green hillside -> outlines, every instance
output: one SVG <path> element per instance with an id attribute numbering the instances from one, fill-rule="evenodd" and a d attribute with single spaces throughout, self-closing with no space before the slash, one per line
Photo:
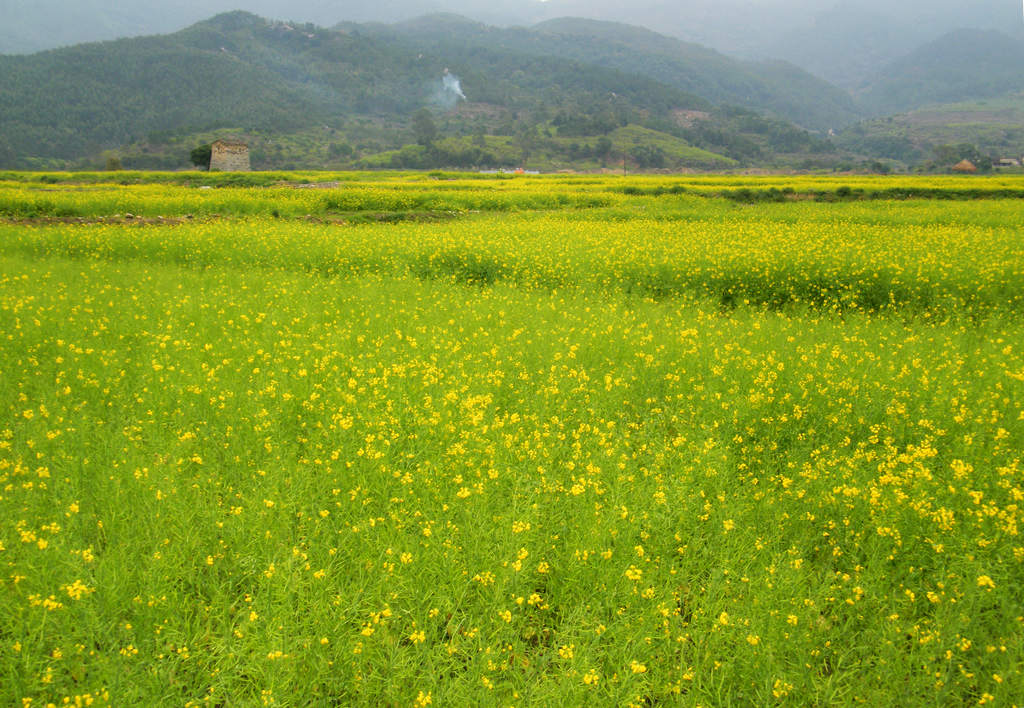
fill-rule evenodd
<path id="1" fill-rule="evenodd" d="M 616 23 L 570 18 L 551 20 L 529 28 L 494 28 L 453 15 L 433 15 L 394 25 L 375 25 L 367 27 L 379 36 L 402 40 L 414 46 L 459 53 L 459 47 L 485 47 L 555 57 L 608 68 L 650 78 L 719 104 L 730 104 L 769 113 L 812 129 L 824 130 L 852 123 L 862 116 L 850 95 L 786 62 L 742 62 L 701 46 L 664 36 L 643 28 Z"/>
<path id="2" fill-rule="evenodd" d="M 627 125 L 616 129 L 604 136 L 561 137 L 549 129 L 535 131 L 528 137 L 486 136 L 443 139 L 430 148 L 414 145 L 363 157 L 355 165 L 360 168 L 424 168 L 442 164 L 461 167 L 476 165 L 503 168 L 523 166 L 544 171 L 615 169 L 655 171 L 660 170 L 718 170 L 734 168 L 741 164 L 738 160 L 696 147 L 676 136 L 636 125 Z"/>
<path id="3" fill-rule="evenodd" d="M 737 165 L 771 165 L 829 153 L 831 145 L 787 121 L 720 104 L 728 92 L 712 85 L 714 72 L 694 86 L 711 93 L 713 100 L 654 78 L 660 72 L 630 73 L 628 61 L 615 68 L 583 61 L 619 51 L 639 62 L 639 54 L 623 45 L 591 49 L 588 57 L 553 56 L 544 41 L 531 49 L 520 42 L 460 41 L 460 33 L 412 41 L 408 24 L 399 30 L 355 24 L 334 30 L 267 21 L 245 12 L 224 14 L 171 35 L 90 44 L 25 56 L 0 56 L 0 167 L 94 167 L 108 157 L 136 169 L 184 167 L 191 147 L 225 133 L 241 133 L 251 141 L 255 168 L 340 167 L 391 160 L 398 150 L 407 167 L 533 165 L 545 168 L 596 168 L 618 160 L 639 168 L 704 168 Z M 412 115 L 430 106 L 439 133 L 428 145 L 412 131 Z M 442 79 L 449 70 L 460 77 L 464 98 L 442 91 Z M 502 137 L 513 151 L 486 149 L 488 139 Z M 538 37 L 556 37 L 555 44 L 584 46 L 544 31 Z M 507 32 L 479 25 L 475 37 Z M 731 61 L 700 48 L 719 62 Z M 594 23 L 603 32 L 614 26 Z"/>
<path id="4" fill-rule="evenodd" d="M 0 57 L 0 125 L 12 150 L 44 157 L 76 158 L 104 147 L 112 147 L 147 132 L 191 126 L 239 125 L 286 130 L 300 126 L 308 116 L 326 116 L 323 104 L 312 92 L 279 79 L 267 69 L 245 63 L 226 52 L 212 52 L 162 37 L 88 45 L 27 57 Z"/>
<path id="5" fill-rule="evenodd" d="M 426 54 L 357 32 L 341 32 L 271 23 L 246 13 L 230 13 L 172 35 L 85 45 L 22 57 L 0 57 L 0 124 L 9 152 L 47 158 L 75 158 L 119 145 L 156 131 L 196 131 L 230 126 L 247 131 L 287 132 L 320 124 L 337 124 L 352 116 L 404 119 L 429 102 L 450 57 Z M 671 109 L 708 107 L 705 100 L 651 80 L 562 60 L 475 48 L 463 53 L 463 66 L 453 65 L 474 88 L 474 100 L 511 110 L 600 108 L 625 121 L 635 115 L 667 115 Z"/>

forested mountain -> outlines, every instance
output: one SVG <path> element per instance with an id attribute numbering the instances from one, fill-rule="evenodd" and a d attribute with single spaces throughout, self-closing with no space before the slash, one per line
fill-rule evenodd
<path id="1" fill-rule="evenodd" d="M 892 63 L 876 75 L 860 96 L 861 104 L 876 115 L 884 115 L 934 104 L 993 97 L 1024 89 L 1024 41 L 995 31 L 961 30 L 949 34 Z"/>
<path id="2" fill-rule="evenodd" d="M 363 136 L 376 125 L 378 149 L 396 148 L 413 137 L 410 127 L 416 111 L 431 106 L 452 135 L 502 135 L 514 137 L 525 155 L 536 139 L 549 139 L 549 147 L 579 156 L 609 154 L 593 143 L 598 136 L 618 135 L 639 164 L 665 164 L 661 157 L 695 155 L 689 145 L 742 162 L 764 160 L 778 152 L 822 152 L 829 144 L 785 121 L 718 104 L 745 88 L 771 97 L 771 86 L 722 56 L 635 28 L 555 22 L 538 31 L 501 31 L 476 25 L 470 42 L 465 20 L 457 20 L 457 31 L 412 39 L 409 25 L 393 29 L 351 24 L 336 30 L 268 21 L 242 11 L 221 15 L 174 34 L 76 46 L 32 55 L 0 57 L 0 162 L 11 164 L 25 158 L 78 159 L 156 135 L 189 135 L 224 128 L 266 135 L 283 135 L 326 126 L 332 132 L 357 123 Z M 617 32 L 627 39 L 617 44 L 600 43 L 594 32 Z M 657 79 L 684 65 L 690 76 L 668 83 Z M 617 53 L 623 58 L 596 66 L 603 53 Z M 444 88 L 443 80 L 461 76 L 461 87 Z M 641 76 L 645 56 L 655 69 Z M 635 47 L 644 41 L 652 42 L 646 55 Z M 647 131 L 620 132 L 628 124 Z M 584 52 L 588 36 L 597 46 Z M 685 87 L 710 93 L 710 100 Z M 493 33 L 503 41 L 486 42 Z"/>
<path id="3" fill-rule="evenodd" d="M 889 65 L 855 98 L 787 63 L 739 61 L 712 50 L 634 26 L 569 18 L 550 20 L 530 28 L 497 28 L 454 15 L 437 14 L 391 25 L 343 23 L 334 29 L 265 20 L 243 11 L 221 15 L 173 34 L 82 45 L 25 56 L 0 56 L 0 166 L 63 165 L 130 144 L 151 156 L 136 164 L 178 166 L 181 147 L 169 147 L 166 140 L 189 140 L 221 130 L 263 136 L 262 166 L 313 164 L 285 157 L 289 153 L 310 158 L 309 141 L 329 140 L 332 152 L 315 164 L 426 166 L 433 164 L 507 164 L 542 155 L 545 168 L 606 164 L 613 152 L 641 167 L 668 167 L 779 164 L 779 155 L 789 155 L 787 164 L 832 164 L 852 157 L 819 158 L 836 150 L 822 134 L 856 124 L 865 115 L 885 115 L 931 104 L 995 97 L 1024 89 L 1024 42 L 994 31 L 958 30 Z M 865 123 L 838 142 L 852 153 L 910 163 L 926 160 L 933 143 L 916 128 L 899 136 Z M 412 116 L 427 107 L 440 127 L 439 141 L 429 149 L 401 150 L 415 140 Z M 1002 151 L 1017 143 L 997 140 L 981 129 L 977 143 Z M 325 137 L 309 138 L 309 131 L 325 131 Z"/>
<path id="4" fill-rule="evenodd" d="M 286 131 L 359 115 L 407 119 L 418 108 L 427 105 L 452 57 L 415 51 L 357 31 L 342 32 L 272 23 L 241 12 L 223 15 L 173 35 L 83 45 L 24 57 L 0 57 L 0 126 L 11 148 L 44 157 L 75 157 L 125 142 L 152 131 L 194 129 L 228 126 L 269 131 Z M 586 107 L 596 102 L 613 112 L 665 114 L 672 109 L 704 109 L 709 102 L 674 88 L 612 70 L 548 58 L 475 48 L 463 53 L 464 78 L 476 101 L 528 110 L 542 103 L 554 111 L 561 106 Z"/>
<path id="5" fill-rule="evenodd" d="M 772 114 L 812 129 L 825 130 L 854 122 L 861 116 L 852 98 L 844 92 L 792 65 L 781 62 L 742 62 L 701 46 L 688 43 L 635 26 L 572 18 L 562 18 L 545 22 L 531 28 L 496 28 L 453 15 L 434 15 L 392 25 L 372 25 L 366 29 L 383 38 L 400 39 L 414 46 L 459 56 L 462 47 L 495 48 L 546 56 L 553 56 L 648 77 L 717 103 L 730 104 Z"/>

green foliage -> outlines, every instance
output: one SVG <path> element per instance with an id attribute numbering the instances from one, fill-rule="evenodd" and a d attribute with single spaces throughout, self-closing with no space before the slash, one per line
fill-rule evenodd
<path id="1" fill-rule="evenodd" d="M 0 135 L 0 169 L 9 169 L 15 167 L 16 162 L 14 149 L 9 144 L 5 136 Z"/>
<path id="2" fill-rule="evenodd" d="M 967 160 L 974 164 L 979 171 L 988 172 L 992 170 L 992 158 L 981 153 L 976 146 L 966 143 L 954 145 L 941 145 L 936 147 L 934 151 L 935 155 L 934 162 L 939 169 L 949 169 L 963 160 Z"/>
<path id="3" fill-rule="evenodd" d="M 571 114 L 561 111 L 551 123 L 557 128 L 559 137 L 599 136 L 606 135 L 624 124 L 609 112 L 599 116 L 590 116 L 583 114 Z"/>
<path id="4" fill-rule="evenodd" d="M 190 151 L 189 158 L 190 162 L 196 167 L 202 169 L 209 169 L 212 157 L 212 147 L 209 143 L 198 146 Z"/>
<path id="5" fill-rule="evenodd" d="M 438 131 L 430 112 L 424 108 L 417 111 L 413 117 L 412 128 L 417 143 L 421 146 L 429 148 L 438 136 Z"/>
<path id="6" fill-rule="evenodd" d="M 733 167 L 737 162 L 725 156 L 694 146 L 675 136 L 639 126 L 630 125 L 616 130 L 610 137 L 613 147 L 606 152 L 607 145 L 599 145 L 598 151 L 606 155 L 612 152 L 630 157 L 638 168 L 679 168 L 684 167 L 709 169 Z"/>
<path id="7" fill-rule="evenodd" d="M 849 134 L 844 134 L 840 144 L 845 148 L 868 157 L 895 159 L 909 164 L 918 161 L 922 156 L 922 152 L 908 137 L 895 135 L 859 134 L 855 131 L 850 131 Z"/>
<path id="8" fill-rule="evenodd" d="M 1012 93 L 1000 97 L 931 106 L 904 114 L 866 121 L 841 132 L 836 139 L 837 146 L 870 157 L 897 160 L 911 166 L 927 169 L 945 169 L 950 166 L 932 161 L 936 150 L 944 145 L 974 145 L 981 155 L 998 158 L 1007 157 L 1018 158 L 1024 154 L 1024 94 Z"/>
<path id="9" fill-rule="evenodd" d="M 346 142 L 339 143 L 335 142 L 329 145 L 328 152 L 331 157 L 344 158 L 350 158 L 354 156 L 356 151 L 351 145 Z"/>
<path id="10" fill-rule="evenodd" d="M 366 168 L 407 168 L 424 169 L 443 167 L 470 169 L 520 166 L 549 171 L 571 167 L 595 168 L 606 162 L 614 155 L 619 159 L 626 155 L 639 169 L 719 168 L 732 167 L 738 164 L 729 158 L 694 147 L 678 137 L 634 125 L 627 125 L 600 137 L 569 138 L 547 135 L 545 131 L 526 124 L 513 136 L 468 136 L 438 140 L 428 148 L 420 145 L 408 145 L 403 148 L 361 158 L 357 165 Z"/>
<path id="11" fill-rule="evenodd" d="M 660 148 L 650 145 L 641 145 L 636 147 L 630 152 L 630 156 L 637 165 L 642 168 L 662 168 L 666 166 L 666 158 L 665 154 Z"/>
<path id="12" fill-rule="evenodd" d="M 787 122 L 762 116 L 748 110 L 733 106 L 724 106 L 695 118 L 684 125 L 662 121 L 648 121 L 647 125 L 652 128 L 673 134 L 694 146 L 710 152 L 719 153 L 739 162 L 770 164 L 784 154 L 800 154 L 827 157 L 836 150 L 828 140 L 814 135 Z"/>

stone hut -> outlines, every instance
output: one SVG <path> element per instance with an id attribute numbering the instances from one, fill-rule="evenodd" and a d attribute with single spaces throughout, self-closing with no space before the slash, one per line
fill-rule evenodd
<path id="1" fill-rule="evenodd" d="M 211 146 L 211 153 L 210 170 L 229 172 L 247 172 L 251 170 L 251 165 L 248 144 L 238 139 L 227 138 L 215 141 Z"/>

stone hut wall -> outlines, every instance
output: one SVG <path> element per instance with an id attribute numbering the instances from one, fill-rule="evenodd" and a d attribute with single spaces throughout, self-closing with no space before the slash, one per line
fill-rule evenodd
<path id="1" fill-rule="evenodd" d="M 238 142 L 215 141 L 211 147 L 211 155 L 210 170 L 216 170 L 228 172 L 246 172 L 251 170 L 251 165 L 248 145 Z"/>

